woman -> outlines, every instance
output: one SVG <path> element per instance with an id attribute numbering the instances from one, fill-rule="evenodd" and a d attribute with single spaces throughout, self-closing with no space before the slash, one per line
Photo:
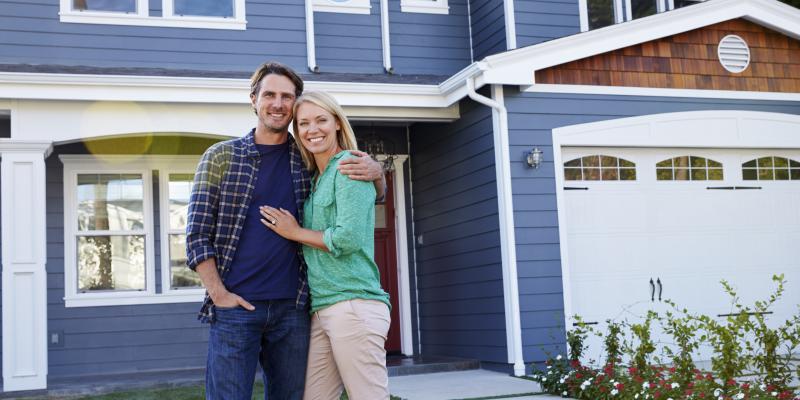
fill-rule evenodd
<path id="1" fill-rule="evenodd" d="M 304 399 L 337 400 L 344 386 L 351 400 L 389 399 L 384 345 L 390 322 L 388 294 L 381 289 L 378 269 L 374 261 L 374 209 L 375 189 L 372 183 L 352 180 L 336 171 L 340 160 L 350 157 L 349 150 L 357 149 L 354 133 L 340 106 L 330 95 L 320 92 L 308 92 L 298 98 L 294 106 L 294 131 L 304 160 L 313 176 L 312 191 L 305 203 L 303 227 L 299 226 L 290 212 L 265 206 L 261 209 L 262 223 L 283 237 L 302 243 L 304 256 L 307 263 L 312 309 L 311 337 Z"/>

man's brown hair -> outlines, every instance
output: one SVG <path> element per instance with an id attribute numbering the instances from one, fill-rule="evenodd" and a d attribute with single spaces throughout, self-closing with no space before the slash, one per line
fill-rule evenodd
<path id="1" fill-rule="evenodd" d="M 284 76 L 290 80 L 295 86 L 295 95 L 298 97 L 303 93 L 303 81 L 296 72 L 289 67 L 281 63 L 272 61 L 268 61 L 260 66 L 253 74 L 251 78 L 251 95 L 257 95 L 260 89 L 261 82 L 264 77 L 271 74 L 275 74 Z"/>

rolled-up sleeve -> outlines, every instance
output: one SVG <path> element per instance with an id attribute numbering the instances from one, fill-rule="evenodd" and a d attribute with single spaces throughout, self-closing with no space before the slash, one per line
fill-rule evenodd
<path id="1" fill-rule="evenodd" d="M 365 220 L 371 213 L 365 212 L 374 207 L 375 195 L 375 189 L 373 183 L 353 180 L 337 172 L 334 183 L 335 187 L 334 201 L 335 213 L 335 224 L 323 231 L 323 241 L 330 252 L 334 257 L 355 252 L 363 247 L 367 240 L 367 228 L 372 224 L 367 224 Z"/>
<path id="2" fill-rule="evenodd" d="M 202 262 L 211 258 L 216 258 L 216 252 L 214 244 L 214 234 L 215 230 L 221 178 L 222 174 L 222 168 L 219 161 L 219 147 L 213 146 L 204 153 L 196 171 L 189 201 L 186 232 L 186 242 L 187 264 L 193 271 Z"/>

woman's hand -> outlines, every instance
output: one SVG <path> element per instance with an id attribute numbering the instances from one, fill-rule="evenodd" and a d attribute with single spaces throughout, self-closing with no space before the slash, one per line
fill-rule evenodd
<path id="1" fill-rule="evenodd" d="M 301 228 L 292 213 L 282 208 L 278 209 L 268 206 L 261 206 L 259 211 L 263 218 L 260 220 L 265 226 L 273 231 L 277 234 L 287 239 L 296 241 Z"/>

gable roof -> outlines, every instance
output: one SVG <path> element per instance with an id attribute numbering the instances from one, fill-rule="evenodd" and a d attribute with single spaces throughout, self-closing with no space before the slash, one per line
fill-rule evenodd
<path id="1" fill-rule="evenodd" d="M 535 83 L 535 72 L 542 69 L 674 35 L 691 30 L 738 18 L 743 18 L 796 39 L 800 39 L 800 10 L 774 0 L 710 0 L 702 3 L 586 32 L 490 56 L 478 63 L 481 71 L 479 83 L 490 84 L 531 85 Z"/>

